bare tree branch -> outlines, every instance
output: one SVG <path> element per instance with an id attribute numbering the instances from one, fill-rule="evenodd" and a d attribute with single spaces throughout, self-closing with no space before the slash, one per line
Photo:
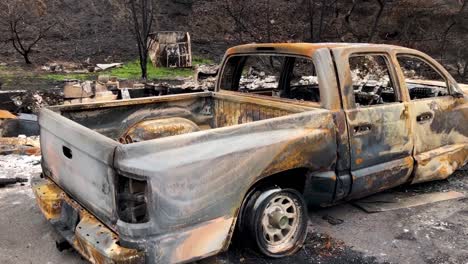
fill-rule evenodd
<path id="1" fill-rule="evenodd" d="M 3 41 L 11 43 L 16 52 L 18 52 L 24 59 L 26 64 L 31 64 L 30 55 L 36 45 L 42 40 L 47 37 L 47 33 L 55 27 L 56 25 L 54 17 L 49 15 L 51 13 L 47 4 L 43 1 L 23 0 L 3 0 L 0 3 L 0 25 L 4 26 L 4 30 L 8 32 L 9 38 Z M 50 0 L 49 5 L 52 1 L 54 0 Z"/>

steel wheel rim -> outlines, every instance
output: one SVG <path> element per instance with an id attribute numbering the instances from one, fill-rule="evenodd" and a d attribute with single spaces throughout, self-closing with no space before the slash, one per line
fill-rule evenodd
<path id="1" fill-rule="evenodd" d="M 290 246 L 294 239 L 299 225 L 300 212 L 298 207 L 291 197 L 285 195 L 281 195 L 275 197 L 269 202 L 264 211 L 262 216 L 263 238 L 267 245 L 275 248 L 280 249 Z"/>

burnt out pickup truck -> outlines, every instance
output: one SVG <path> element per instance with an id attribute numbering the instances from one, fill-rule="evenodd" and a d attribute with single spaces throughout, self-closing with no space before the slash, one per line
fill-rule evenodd
<path id="1" fill-rule="evenodd" d="M 233 235 L 270 257 L 280 257 L 295 253 L 304 242 L 307 231 L 307 205 L 331 205 L 341 200 L 358 198 L 400 185 L 445 179 L 468 161 L 468 96 L 440 64 L 421 52 L 396 46 L 363 44 L 258 44 L 238 46 L 228 50 L 222 64 L 215 91 L 99 103 L 50 107 L 41 111 L 40 120 L 43 175 L 35 180 L 33 186 L 39 207 L 50 222 L 76 250 L 92 263 L 177 263 L 194 261 L 227 250 Z"/>

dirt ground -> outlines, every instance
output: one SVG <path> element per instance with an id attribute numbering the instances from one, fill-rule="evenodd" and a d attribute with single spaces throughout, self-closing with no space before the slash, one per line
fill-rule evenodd
<path id="1" fill-rule="evenodd" d="M 287 258 L 275 260 L 265 258 L 250 249 L 246 249 L 238 242 L 231 246 L 228 252 L 197 262 L 201 264 L 258 263 L 278 263 L 282 264 L 299 263 L 343 264 L 348 263 L 417 263 L 440 264 L 468 264 L 468 198 L 446 201 L 422 206 L 380 213 L 368 214 L 347 202 L 330 208 L 310 210 L 309 232 L 305 247 L 297 254 Z M 0 188 L 0 263 L 8 264 L 37 263 L 68 263 L 72 264 L 87 263 L 77 253 L 71 250 L 60 252 L 55 248 L 55 241 L 58 237 L 36 206 L 29 184 Z M 390 193 L 404 192 L 417 193 L 439 192 L 452 190 L 462 192 L 468 195 L 468 169 L 457 172 L 447 180 L 394 189 Z M 33 174 L 40 172 L 39 157 L 9 156 L 0 156 L 0 177 L 29 177 Z M 331 216 L 335 219 L 343 220 L 342 224 L 332 225 L 323 216 Z"/>

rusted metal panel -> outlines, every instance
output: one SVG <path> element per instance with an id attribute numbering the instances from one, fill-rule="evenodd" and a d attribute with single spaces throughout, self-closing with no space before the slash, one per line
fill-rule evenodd
<path id="1" fill-rule="evenodd" d="M 216 107 L 214 112 L 216 117 L 213 120 L 216 122 L 213 127 L 222 127 L 253 122 L 261 120 L 273 118 L 283 116 L 291 113 L 290 112 L 282 111 L 274 108 L 274 105 L 269 106 L 265 106 L 257 105 L 253 103 L 241 103 L 224 99 L 217 98 L 214 103 Z"/>
<path id="2" fill-rule="evenodd" d="M 320 48 L 314 52 L 312 59 L 313 59 L 314 65 L 321 65 L 316 68 L 318 78 L 321 97 L 320 103 L 323 108 L 331 110 L 337 111 L 342 109 L 341 98 L 339 90 L 338 82 L 337 77 L 335 71 L 335 66 L 329 48 Z"/>
<path id="3" fill-rule="evenodd" d="M 42 162 L 44 173 L 53 180 L 62 188 L 66 189 L 71 196 L 78 200 L 103 221 L 109 224 L 113 224 L 117 221 L 115 209 L 114 192 L 114 170 L 112 169 L 114 149 L 119 143 L 93 131 L 86 128 L 47 109 L 42 109 L 40 115 L 39 121 L 41 128 L 41 140 Z"/>
<path id="4" fill-rule="evenodd" d="M 99 264 L 135 264 L 144 263 L 144 253 L 140 251 L 123 247 L 118 244 L 119 240 L 118 235 L 108 228 L 97 219 L 64 193 L 58 186 L 48 179 L 34 178 L 32 182 L 33 190 L 36 197 L 37 203 L 47 220 L 51 221 L 53 225 L 62 227 L 57 229 L 72 246 L 84 257 L 92 263 Z M 72 216 L 63 213 L 65 206 L 77 213 L 77 222 L 76 226 L 71 226 L 70 229 L 66 229 L 62 217 Z"/>
<path id="5" fill-rule="evenodd" d="M 347 49 L 351 49 L 356 48 L 362 51 L 369 51 L 373 48 L 381 49 L 384 48 L 390 49 L 395 48 L 401 48 L 397 46 L 378 44 L 347 43 L 263 43 L 261 44 L 250 44 L 242 45 L 230 48 L 227 50 L 226 55 L 238 54 L 259 53 L 267 53 L 286 54 L 303 56 L 308 57 L 312 57 L 315 52 L 320 49 L 336 49 L 340 48 Z"/>
<path id="6" fill-rule="evenodd" d="M 0 108 L 0 119 L 16 119 L 17 117 L 10 112 L 5 110 L 1 110 Z"/>
<path id="7" fill-rule="evenodd" d="M 383 45 L 383 46 L 370 45 L 365 47 L 340 47 L 333 49 L 335 61 L 339 64 L 338 73 L 343 99 L 343 105 L 345 109 L 354 109 L 353 89 L 350 76 L 348 57 L 350 53 L 363 53 L 386 54 L 391 57 L 390 71 L 397 76 L 395 82 L 399 87 L 399 95 L 403 105 L 399 111 L 395 111 L 393 121 L 398 122 L 392 126 L 388 119 L 391 112 L 386 111 L 376 115 L 372 114 L 365 115 L 366 111 L 374 112 L 379 108 L 386 108 L 381 106 L 375 107 L 371 110 L 356 109 L 348 113 L 348 126 L 356 125 L 356 115 L 364 117 L 359 122 L 368 122 L 371 126 L 384 123 L 385 128 L 375 135 L 369 132 L 369 136 L 377 136 L 381 133 L 389 135 L 384 144 L 385 148 L 375 152 L 370 156 L 375 164 L 387 162 L 405 154 L 409 155 L 414 154 L 416 160 L 413 172 L 414 182 L 422 181 L 417 178 L 428 180 L 444 177 L 451 173 L 434 173 L 434 166 L 449 171 L 462 166 L 467 160 L 455 159 L 456 166 L 448 166 L 442 162 L 437 162 L 438 158 L 434 159 L 433 169 L 430 173 L 424 166 L 418 165 L 418 161 L 425 158 L 417 157 L 419 153 L 432 150 L 440 154 L 444 151 L 435 149 L 450 144 L 461 144 L 465 146 L 468 145 L 466 120 L 467 98 L 457 98 L 453 96 L 437 97 L 420 100 L 411 100 L 406 86 L 405 79 L 399 68 L 396 54 L 408 54 L 420 56 L 431 63 L 434 67 L 446 77 L 451 94 L 461 90 L 451 76 L 434 60 L 423 53 L 413 50 L 399 47 Z M 350 131 L 351 161 L 351 167 L 358 167 L 365 168 L 370 165 L 369 158 L 357 157 L 363 151 L 352 136 L 352 131 Z M 419 124 L 415 118 L 419 115 L 426 112 L 433 114 L 434 118 L 425 124 Z M 375 139 L 363 144 L 368 148 L 376 148 Z M 458 156 L 466 159 L 466 152 L 461 151 Z M 406 175 L 405 171 L 401 171 L 402 175 Z M 398 145 L 395 140 L 400 140 Z M 423 175 L 428 173 L 433 176 Z M 398 115 L 402 118 L 398 121 Z M 433 110 L 437 108 L 437 113 Z M 382 179 L 386 178 L 382 174 Z"/>
<path id="8" fill-rule="evenodd" d="M 157 243 L 159 247 L 155 248 L 148 248 L 149 259 L 154 260 L 154 263 L 187 263 L 197 259 L 204 258 L 215 254 L 222 250 L 226 250 L 229 244 L 225 238 L 232 235 L 235 219 L 231 218 L 221 217 L 186 228 L 182 228 L 175 232 L 169 233 L 159 238 Z M 199 256 L 195 258 L 194 256 Z"/>
<path id="9" fill-rule="evenodd" d="M 413 183 L 447 178 L 456 169 L 461 167 L 467 162 L 468 136 L 468 126 L 466 122 L 468 115 L 468 100 L 463 98 L 455 99 L 451 96 L 423 100 L 412 101 L 412 116 L 415 117 L 426 113 L 432 116 L 431 120 L 423 121 L 413 120 L 415 140 L 415 146 L 414 153 L 417 165 L 415 169 L 415 175 Z"/>
<path id="10" fill-rule="evenodd" d="M 364 49 L 362 47 L 340 48 L 333 50 L 335 60 L 338 65 L 338 74 L 340 82 L 340 88 L 343 98 L 343 105 L 346 116 L 349 137 L 350 155 L 350 168 L 353 179 L 353 188 L 350 198 L 364 195 L 390 188 L 408 181 L 413 167 L 412 155 L 413 147 L 413 138 L 411 134 L 411 128 L 410 117 L 407 113 L 407 103 L 399 102 L 362 107 L 358 107 L 355 101 L 354 91 L 349 61 L 351 55 L 366 52 L 383 55 L 389 58 L 391 49 L 387 46 L 375 46 Z M 391 77 L 396 78 L 395 70 L 391 65 L 389 71 Z M 395 90 L 399 90 L 400 86 L 396 84 Z"/>
<path id="11" fill-rule="evenodd" d="M 128 144 L 129 143 L 140 142 L 160 138 L 195 132 L 200 131 L 200 128 L 193 122 L 187 119 L 181 118 L 175 117 L 177 118 L 170 118 L 146 120 L 140 122 L 131 127 L 126 131 L 123 134 L 119 139 L 120 143 Z"/>
<path id="12" fill-rule="evenodd" d="M 332 170 L 336 157 L 336 147 L 332 116 L 324 110 L 316 110 L 316 113 L 300 113 L 272 119 L 196 133 L 177 136 L 171 140 L 161 139 L 144 142 L 137 145 L 123 145 L 118 148 L 116 154 L 116 167 L 121 175 L 138 175 L 148 180 L 152 190 L 150 213 L 153 224 L 138 232 L 145 233 L 147 239 L 157 241 L 164 238 L 164 234 L 170 233 L 175 229 L 186 229 L 214 219 L 235 219 L 244 196 L 250 187 L 259 180 L 277 172 L 299 167 L 309 168 L 313 170 Z M 118 223 L 119 234 L 125 234 L 130 237 L 134 234 L 130 226 Z M 160 249 L 164 256 L 177 249 L 180 245 L 175 244 L 168 248 Z M 218 243 L 215 253 L 224 249 L 224 243 Z M 184 259 L 171 259 L 176 263 Z M 163 157 L 178 157 L 169 160 Z M 224 238 L 229 241 L 230 234 Z M 197 153 L 192 155 L 187 153 Z"/>
<path id="13" fill-rule="evenodd" d="M 467 119 L 468 117 L 468 95 L 460 98 L 457 93 L 462 94 L 463 91 L 450 74 L 437 62 L 434 59 L 423 53 L 418 51 L 397 47 L 392 50 L 394 60 L 393 63 L 398 69 L 400 66 L 396 56 L 399 54 L 412 55 L 422 59 L 428 63 L 437 71 L 442 74 L 447 83 L 442 83 L 446 87 L 450 95 L 421 99 L 411 100 L 405 78 L 400 70 L 398 71 L 400 82 L 405 98 L 409 103 L 409 108 L 411 119 L 411 132 L 414 139 L 414 151 L 415 167 L 413 171 L 413 176 L 412 183 L 415 183 L 446 178 L 455 170 L 467 163 L 468 131 Z M 441 83 L 436 81 L 409 80 L 412 82 L 434 85 L 441 85 Z M 420 115 L 427 115 L 430 117 L 426 120 L 419 120 Z"/>
<path id="14" fill-rule="evenodd" d="M 377 163 L 376 165 L 352 171 L 353 181 L 352 191 L 351 192 L 347 199 L 354 199 L 367 196 L 405 183 L 410 179 L 413 167 L 413 157 L 407 157 L 402 159 L 395 159 L 387 162 Z"/>
<path id="15" fill-rule="evenodd" d="M 460 102 L 460 100 L 456 100 L 451 96 L 440 97 L 416 100 L 411 102 L 411 113 L 413 118 L 412 122 L 414 127 L 415 143 L 415 155 L 423 154 L 424 152 L 431 151 L 446 145 L 461 143 L 468 144 L 468 127 L 465 122 L 468 115 L 468 103 Z M 418 121 L 416 117 L 425 113 L 432 115 L 431 119 L 426 121 Z"/>
<path id="16" fill-rule="evenodd" d="M 123 100 L 118 102 L 101 103 L 91 104 L 62 106 L 62 107 L 51 109 L 60 109 L 63 116 L 81 125 L 91 129 L 109 138 L 116 140 L 120 138 L 122 134 L 136 124 L 147 119 L 152 119 L 176 117 L 186 118 L 194 122 L 198 125 L 207 125 L 212 118 L 205 110 L 210 106 L 209 93 L 195 93 L 191 94 L 173 95 L 157 97 L 138 99 Z"/>
<path id="17" fill-rule="evenodd" d="M 434 150 L 425 152 L 415 156 L 416 162 L 415 171 L 415 175 L 412 183 L 417 183 L 445 179 L 455 172 L 458 169 L 468 162 L 468 144 L 458 144 L 454 145 L 449 145 L 438 148 Z"/>

